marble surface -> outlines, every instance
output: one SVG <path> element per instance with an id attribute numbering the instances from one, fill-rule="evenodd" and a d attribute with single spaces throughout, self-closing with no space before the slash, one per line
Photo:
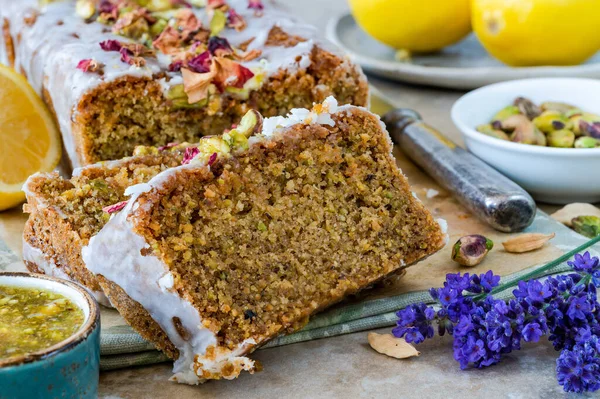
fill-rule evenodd
<path id="1" fill-rule="evenodd" d="M 374 352 L 368 345 L 366 332 L 258 351 L 252 356 L 264 364 L 264 371 L 253 375 L 244 375 L 234 381 L 213 381 L 197 387 L 178 385 L 167 381 L 171 374 L 169 363 L 149 367 L 103 372 L 100 378 L 100 398 L 211 398 L 215 397 L 236 398 L 381 398 L 387 397 L 468 398 L 556 398 L 565 397 L 555 378 L 555 361 L 557 354 L 549 343 L 526 344 L 521 352 L 507 356 L 501 364 L 484 370 L 461 371 L 452 357 L 452 346 L 450 337 L 436 338 L 419 346 L 421 357 L 404 360 L 392 359 Z M 397 105 L 418 110 L 427 122 L 458 143 L 463 143 L 460 134 L 450 120 L 450 107 L 463 92 L 407 85 L 370 77 L 370 82 Z M 279 0 L 298 16 L 324 29 L 329 17 L 348 9 L 345 0 Z M 384 329 L 377 332 L 386 333 L 390 329 Z"/>

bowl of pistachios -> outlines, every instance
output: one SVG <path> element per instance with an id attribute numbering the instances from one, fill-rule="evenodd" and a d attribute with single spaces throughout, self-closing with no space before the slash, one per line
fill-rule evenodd
<path id="1" fill-rule="evenodd" d="M 462 133 L 468 150 L 526 189 L 536 200 L 549 203 L 562 204 L 574 202 L 600 202 L 600 152 L 600 80 L 572 78 L 535 78 L 493 84 L 473 91 L 460 98 L 452 107 L 452 120 Z"/>

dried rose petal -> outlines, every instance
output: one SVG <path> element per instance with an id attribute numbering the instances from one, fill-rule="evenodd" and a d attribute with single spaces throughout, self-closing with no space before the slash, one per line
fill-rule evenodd
<path id="1" fill-rule="evenodd" d="M 168 55 L 176 53 L 181 50 L 182 39 L 179 32 L 175 28 L 171 26 L 167 26 L 157 38 L 153 41 L 152 45 L 163 53 Z"/>
<path id="2" fill-rule="evenodd" d="M 211 59 L 210 52 L 206 51 L 201 54 L 195 57 L 188 61 L 187 65 L 189 69 L 197 73 L 206 73 L 210 71 Z"/>
<path id="3" fill-rule="evenodd" d="M 107 51 L 120 51 L 122 47 L 122 43 L 117 40 L 112 40 L 108 39 L 110 40 L 106 40 L 99 43 L 102 50 Z"/>
<path id="4" fill-rule="evenodd" d="M 128 201 L 121 201 L 121 202 L 108 206 L 102 208 L 103 211 L 110 214 L 121 210 L 126 206 Z"/>
<path id="5" fill-rule="evenodd" d="M 101 18 L 105 21 L 116 21 L 118 18 L 118 6 L 114 4 L 108 0 L 101 0 L 98 6 L 98 10 Z"/>
<path id="6" fill-rule="evenodd" d="M 128 65 L 133 65 L 139 67 L 145 66 L 146 62 L 144 58 L 136 56 L 132 56 L 133 54 L 131 51 L 124 47 L 120 50 L 121 57 L 121 61 L 130 64 Z"/>
<path id="7" fill-rule="evenodd" d="M 184 157 L 182 161 L 182 165 L 185 165 L 190 163 L 195 156 L 199 154 L 200 150 L 196 147 L 189 147 L 185 149 Z"/>
<path id="8" fill-rule="evenodd" d="M 81 70 L 84 72 L 96 72 L 101 73 L 102 71 L 103 65 L 95 60 L 91 59 L 84 59 L 79 62 L 76 68 Z"/>
<path id="9" fill-rule="evenodd" d="M 184 0 L 170 0 L 170 3 L 174 6 L 182 6 L 188 8 L 192 8 L 192 5 L 188 2 Z"/>
<path id="10" fill-rule="evenodd" d="M 226 87 L 244 88 L 243 87 L 245 83 L 254 76 L 254 73 L 249 69 L 243 66 L 237 62 L 227 58 L 217 57 L 213 60 L 217 66 L 216 71 L 216 75 L 213 82 L 222 93 Z"/>
<path id="11" fill-rule="evenodd" d="M 208 94 L 208 89 L 212 81 L 216 74 L 216 69 L 212 67 L 210 72 L 204 73 L 196 73 L 187 68 L 183 68 L 181 69 L 183 80 L 184 90 L 188 97 L 188 101 L 191 105 L 197 103 L 207 98 Z"/>
<path id="12" fill-rule="evenodd" d="M 132 55 L 137 56 L 153 56 L 155 55 L 155 51 L 141 44 L 137 43 L 121 43 L 122 47 L 123 48 L 127 49 Z"/>
<path id="13" fill-rule="evenodd" d="M 249 9 L 253 9 L 259 11 L 263 10 L 264 8 L 264 6 L 261 0 L 249 0 L 248 3 L 248 7 Z"/>
<path id="14" fill-rule="evenodd" d="M 176 142 L 172 142 L 162 146 L 158 147 L 158 151 L 163 151 L 165 150 L 176 146 L 180 144 Z"/>
<path id="15" fill-rule="evenodd" d="M 223 0 L 208 0 L 207 3 L 207 7 L 212 9 L 216 9 L 222 7 L 226 5 L 226 2 Z"/>
<path id="16" fill-rule="evenodd" d="M 168 67 L 168 71 L 171 72 L 178 72 L 180 71 L 183 64 L 183 62 L 181 61 L 174 61 L 176 62 L 172 62 Z"/>
<path id="17" fill-rule="evenodd" d="M 212 55 L 221 57 L 226 55 L 233 54 L 233 50 L 227 39 L 216 36 L 214 36 L 209 39 L 208 46 L 208 50 Z"/>
<path id="18" fill-rule="evenodd" d="M 216 162 L 217 158 L 217 153 L 213 153 L 210 157 L 208 161 L 208 165 L 211 166 Z"/>
<path id="19" fill-rule="evenodd" d="M 245 19 L 232 8 L 228 10 L 227 17 L 227 21 L 228 27 L 235 29 L 237 31 L 241 31 L 245 29 L 247 25 Z"/>
<path id="20" fill-rule="evenodd" d="M 190 36 L 194 32 L 201 28 L 201 23 L 196 16 L 192 10 L 188 9 L 179 9 L 175 17 L 175 22 L 174 26 L 185 37 Z"/>

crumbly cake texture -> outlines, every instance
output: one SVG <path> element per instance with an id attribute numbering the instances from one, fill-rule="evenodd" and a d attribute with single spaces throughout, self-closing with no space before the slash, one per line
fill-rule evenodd
<path id="1" fill-rule="evenodd" d="M 145 183 L 127 189 L 133 195 L 83 250 L 83 258 L 89 270 L 96 274 L 113 304 L 136 330 L 175 360 L 173 380 L 193 384 L 209 379 L 236 378 L 242 370 L 253 372 L 259 366 L 246 356 L 269 339 L 301 328 L 312 314 L 436 252 L 445 244 L 446 236 L 439 224 L 412 194 L 391 153 L 391 140 L 378 118 L 363 108 L 349 106 L 337 107 L 335 100 L 329 99 L 310 110 L 293 110 L 288 118 L 276 117 L 264 120 L 260 133 L 250 138 L 246 149 L 229 151 L 230 138 L 200 145 L 184 165 L 166 170 Z"/>
<path id="2" fill-rule="evenodd" d="M 42 96 L 56 117 L 62 133 L 64 146 L 73 167 L 129 156 L 137 145 L 165 145 L 171 142 L 194 142 L 203 135 L 219 134 L 236 123 L 251 108 L 266 116 L 283 115 L 294 107 L 309 107 L 333 94 L 341 103 L 364 105 L 368 102 L 368 86 L 362 71 L 332 45 L 318 37 L 315 29 L 297 21 L 268 2 L 257 0 L 160 1 L 130 0 L 69 0 L 61 1 L 0 0 L 0 24 L 2 31 L 0 46 L 0 61 L 23 73 Z"/>
<path id="3" fill-rule="evenodd" d="M 124 193 L 128 186 L 146 182 L 162 171 L 180 164 L 184 156 L 183 148 L 156 154 L 133 157 L 118 161 L 105 162 L 76 170 L 72 179 L 66 181 L 57 173 L 40 173 L 30 177 L 24 187 L 27 197 L 27 203 L 24 208 L 30 215 L 25 227 L 23 239 L 23 258 L 29 270 L 75 281 L 89 288 L 101 304 L 110 306 L 95 276 L 86 267 L 81 257 L 81 249 L 109 220 L 110 214 L 103 209 L 127 199 Z"/>

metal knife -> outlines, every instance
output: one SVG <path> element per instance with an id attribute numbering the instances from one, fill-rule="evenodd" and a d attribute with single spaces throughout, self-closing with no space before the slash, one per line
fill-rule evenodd
<path id="1" fill-rule="evenodd" d="M 469 152 L 458 146 L 438 131 L 425 123 L 417 112 L 409 109 L 397 109 L 378 93 L 371 98 L 371 110 L 381 116 L 393 140 L 409 158 L 427 172 L 435 181 L 454 195 L 458 201 L 480 219 L 499 231 L 508 233 L 522 231 L 532 223 L 536 213 L 536 204 L 530 195 L 518 185 Z"/>

